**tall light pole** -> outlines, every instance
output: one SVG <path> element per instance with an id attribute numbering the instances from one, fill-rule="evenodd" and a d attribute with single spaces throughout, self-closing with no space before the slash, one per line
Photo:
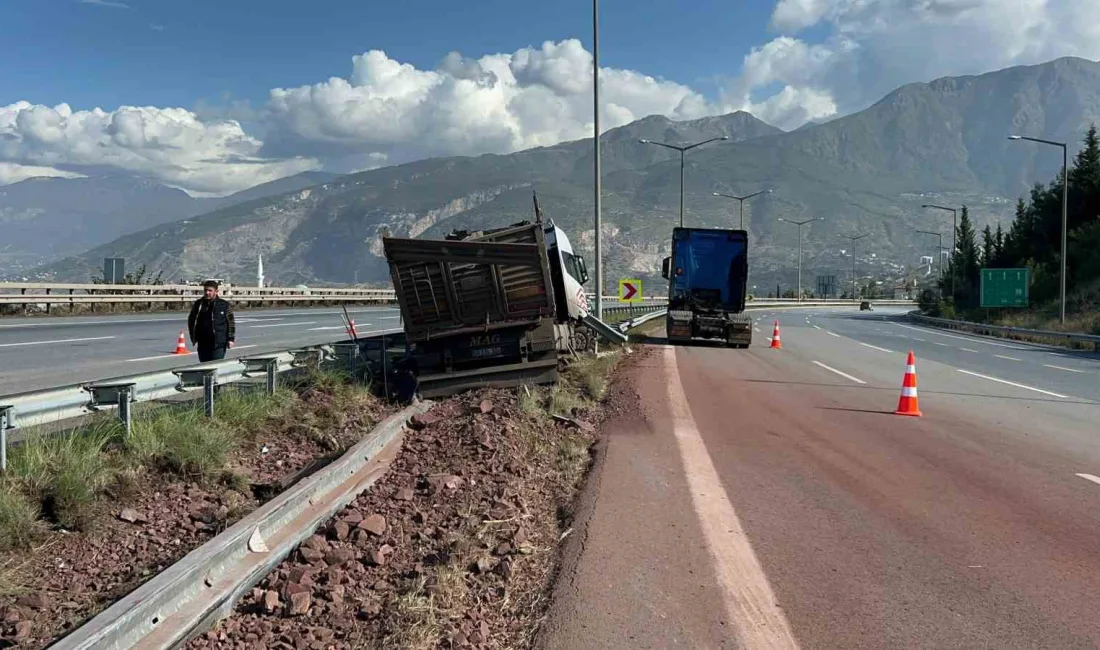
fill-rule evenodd
<path id="1" fill-rule="evenodd" d="M 939 276 L 941 280 L 943 276 L 942 255 L 943 250 L 942 243 L 942 233 L 930 231 L 917 230 L 918 233 L 937 236 L 939 238 L 939 242 L 937 252 L 937 264 L 939 271 Z"/>
<path id="2" fill-rule="evenodd" d="M 728 136 L 722 136 L 713 138 L 687 146 L 682 146 L 672 145 L 660 142 L 643 139 L 639 141 L 644 144 L 653 144 L 675 150 L 680 152 L 681 163 L 680 168 L 680 227 L 683 227 L 684 207 L 684 155 L 686 151 L 715 141 L 724 140 L 729 140 Z"/>
<path id="3" fill-rule="evenodd" d="M 953 208 L 930 204 L 923 204 L 922 208 L 938 209 L 944 211 L 950 211 L 953 215 L 952 242 L 952 248 L 950 256 L 952 263 L 957 259 L 957 227 L 956 223 L 957 217 L 957 209 Z M 954 302 L 956 298 L 956 279 L 958 269 L 953 267 L 953 271 L 951 277 L 951 287 L 952 301 Z"/>
<path id="4" fill-rule="evenodd" d="M 603 307 L 602 292 L 603 278 L 601 232 L 601 162 L 599 104 L 599 53 L 598 0 L 593 0 L 593 93 L 594 139 L 594 190 L 595 234 L 594 238 L 595 252 L 595 292 L 596 318 L 603 320 Z"/>
<path id="5" fill-rule="evenodd" d="M 797 300 L 802 302 L 802 281 L 801 277 L 802 269 L 802 247 L 801 228 L 802 226 L 817 220 L 821 220 L 824 218 L 812 218 L 804 221 L 798 222 L 793 221 L 782 218 L 777 219 L 782 222 L 792 223 L 798 227 L 798 289 Z"/>
<path id="6" fill-rule="evenodd" d="M 868 236 L 867 234 L 856 236 L 841 235 L 845 238 L 848 239 L 852 242 L 852 273 L 853 295 L 853 299 L 858 300 L 859 297 L 856 285 L 856 253 L 855 242 Z"/>
<path id="7" fill-rule="evenodd" d="M 744 214 L 743 210 L 744 206 L 744 201 L 750 198 L 764 194 L 769 194 L 774 191 L 770 189 L 767 189 L 744 196 L 738 196 L 714 192 L 713 196 L 731 199 L 738 200 L 740 204 L 740 229 L 744 231 Z"/>
<path id="8" fill-rule="evenodd" d="M 1011 135 L 1009 140 L 1026 140 L 1062 148 L 1063 158 L 1063 171 L 1061 241 L 1060 297 L 1060 323 L 1065 324 L 1066 298 L 1067 239 L 1068 176 L 1068 155 L 1066 143 L 1016 135 Z"/>

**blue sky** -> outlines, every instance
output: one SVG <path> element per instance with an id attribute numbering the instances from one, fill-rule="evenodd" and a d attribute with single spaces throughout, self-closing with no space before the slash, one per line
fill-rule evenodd
<path id="1" fill-rule="evenodd" d="M 403 2 L 252 0 L 0 0 L 0 186 L 38 175 L 84 176 L 105 169 L 148 175 L 197 195 L 224 194 L 305 170 L 356 171 L 430 156 L 503 153 L 591 136 L 591 3 L 587 0 L 538 2 L 407 0 Z M 951 75 L 974 74 L 1071 55 L 1100 60 L 1100 27 L 1093 0 L 603 0 L 601 8 L 601 124 L 606 130 L 655 113 L 681 121 L 743 109 L 780 128 L 790 129 L 860 110 L 900 85 Z"/>
<path id="2" fill-rule="evenodd" d="M 215 102 L 226 95 L 262 103 L 272 87 L 302 85 L 349 74 L 351 55 L 378 48 L 394 58 L 430 70 L 452 49 L 474 57 L 575 37 L 591 48 L 591 3 L 583 0 L 519 3 L 501 0 L 478 0 L 467 3 L 437 0 L 304 3 L 298 0 L 196 0 L 175 4 L 160 0 L 122 0 L 129 8 L 80 3 L 75 0 L 6 0 L 0 10 L 0 58 L 19 65 L 0 66 L 0 104 L 23 100 L 50 105 L 68 101 L 75 108 L 113 108 L 119 105 L 191 106 L 199 98 Z M 685 4 L 654 0 L 604 0 L 601 9 L 601 65 L 638 70 L 689 84 L 708 95 L 715 94 L 714 77 L 735 75 L 748 49 L 767 40 L 767 24 L 774 2 L 764 1 L 701 0 Z"/>

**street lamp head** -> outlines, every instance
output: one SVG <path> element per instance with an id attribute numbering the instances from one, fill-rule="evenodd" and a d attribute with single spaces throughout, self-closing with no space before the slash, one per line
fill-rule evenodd
<path id="1" fill-rule="evenodd" d="M 729 140 L 729 136 L 722 136 L 718 139 L 723 140 Z"/>
<path id="2" fill-rule="evenodd" d="M 1007 137 L 1010 140 L 1022 140 L 1022 137 L 1018 135 L 1011 135 Z"/>
<path id="3" fill-rule="evenodd" d="M 645 144 L 651 143 L 650 142 L 650 141 L 646 139 L 640 139 L 639 142 Z"/>
<path id="4" fill-rule="evenodd" d="M 767 188 L 766 193 L 770 194 L 774 192 L 773 191 L 772 189 L 768 189 Z"/>

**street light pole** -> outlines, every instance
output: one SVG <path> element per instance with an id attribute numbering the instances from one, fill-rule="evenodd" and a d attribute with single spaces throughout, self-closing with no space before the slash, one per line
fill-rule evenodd
<path id="1" fill-rule="evenodd" d="M 856 253 L 855 242 L 868 236 L 867 234 L 856 236 L 851 236 L 843 235 L 842 237 L 849 239 L 852 243 L 852 272 L 853 294 L 853 299 L 858 300 L 859 298 L 856 286 Z"/>
<path id="2" fill-rule="evenodd" d="M 728 140 L 729 136 L 720 136 L 690 145 L 686 146 L 678 146 L 650 140 L 643 139 L 638 142 L 645 144 L 652 144 L 668 148 L 680 152 L 680 227 L 683 227 L 684 219 L 684 155 L 686 151 L 715 141 L 724 140 Z"/>
<path id="3" fill-rule="evenodd" d="M 744 196 L 739 196 L 714 192 L 713 196 L 731 199 L 738 200 L 740 204 L 740 229 L 744 231 L 744 201 L 759 195 L 773 193 L 773 190 L 767 189 Z"/>
<path id="4" fill-rule="evenodd" d="M 814 221 L 824 219 L 822 218 L 812 218 L 801 222 L 797 222 L 781 218 L 777 219 L 783 222 L 792 223 L 798 227 L 798 292 L 797 299 L 800 303 L 802 299 L 802 248 L 801 227 Z"/>
<path id="5" fill-rule="evenodd" d="M 942 282 L 943 271 L 942 260 L 942 253 L 943 249 L 942 244 L 942 233 L 929 231 L 917 230 L 917 232 L 923 234 L 934 235 L 939 238 L 939 242 L 937 250 L 937 264 L 939 271 L 939 276 Z"/>
<path id="6" fill-rule="evenodd" d="M 594 192 L 595 232 L 594 238 L 595 252 L 595 295 L 596 317 L 602 320 L 603 316 L 603 301 L 602 297 L 603 275 L 602 259 L 601 222 L 602 207 L 600 130 L 599 109 L 599 53 L 598 0 L 593 0 L 593 91 L 594 139 Z"/>
<path id="7" fill-rule="evenodd" d="M 952 240 L 952 249 L 950 257 L 953 263 L 957 258 L 957 226 L 956 224 L 957 212 L 956 208 L 953 208 L 930 204 L 923 204 L 922 208 L 929 208 L 952 212 L 953 217 Z M 956 301 L 956 279 L 958 269 L 954 268 L 951 278 L 951 287 L 952 301 Z"/>
<path id="8" fill-rule="evenodd" d="M 1061 147 L 1063 155 L 1063 173 L 1061 231 L 1060 298 L 1060 323 L 1065 325 L 1066 299 L 1067 237 L 1068 186 L 1068 152 L 1066 143 L 1016 135 L 1011 135 L 1009 140 L 1026 140 L 1058 147 Z"/>

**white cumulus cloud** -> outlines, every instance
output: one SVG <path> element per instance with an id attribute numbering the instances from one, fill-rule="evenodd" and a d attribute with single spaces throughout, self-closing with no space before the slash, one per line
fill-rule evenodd
<path id="1" fill-rule="evenodd" d="M 861 109 L 902 84 L 946 76 L 982 73 L 1015 65 L 1037 64 L 1067 55 L 1100 60 L 1100 21 L 1095 20 L 1096 0 L 778 0 L 771 17 L 770 26 L 782 33 L 771 41 L 752 50 L 744 59 L 742 70 L 727 88 L 727 101 L 746 108 L 756 107 L 756 115 L 783 128 L 797 127 L 803 115 L 813 119 Z M 827 34 L 821 42 L 811 42 L 798 36 L 811 26 Z M 779 87 L 778 94 L 760 99 L 759 91 Z"/>
<path id="2" fill-rule="evenodd" d="M 451 52 L 435 70 L 422 70 L 389 58 L 384 52 L 373 50 L 354 57 L 350 79 L 336 78 L 308 86 L 272 89 L 266 111 L 265 152 L 275 156 L 297 151 L 320 156 L 352 156 L 364 152 L 387 155 L 392 161 L 430 155 L 453 154 L 500 153 L 590 136 L 592 128 L 592 56 L 578 41 L 572 39 L 506 54 L 493 54 L 474 59 Z M 602 117 L 608 129 L 657 112 L 681 120 L 715 113 L 719 109 L 690 87 L 627 70 L 601 69 Z"/>
<path id="3" fill-rule="evenodd" d="M 78 174 L 82 168 L 107 167 L 156 176 L 168 183 L 201 194 L 225 193 L 321 166 L 317 161 L 298 157 L 268 160 L 257 157 L 262 142 L 244 132 L 239 123 L 232 121 L 202 121 L 186 109 L 124 106 L 110 112 L 97 109 L 75 112 L 67 103 L 51 107 L 22 102 L 0 107 L 0 161 L 19 166 L 63 169 Z"/>

